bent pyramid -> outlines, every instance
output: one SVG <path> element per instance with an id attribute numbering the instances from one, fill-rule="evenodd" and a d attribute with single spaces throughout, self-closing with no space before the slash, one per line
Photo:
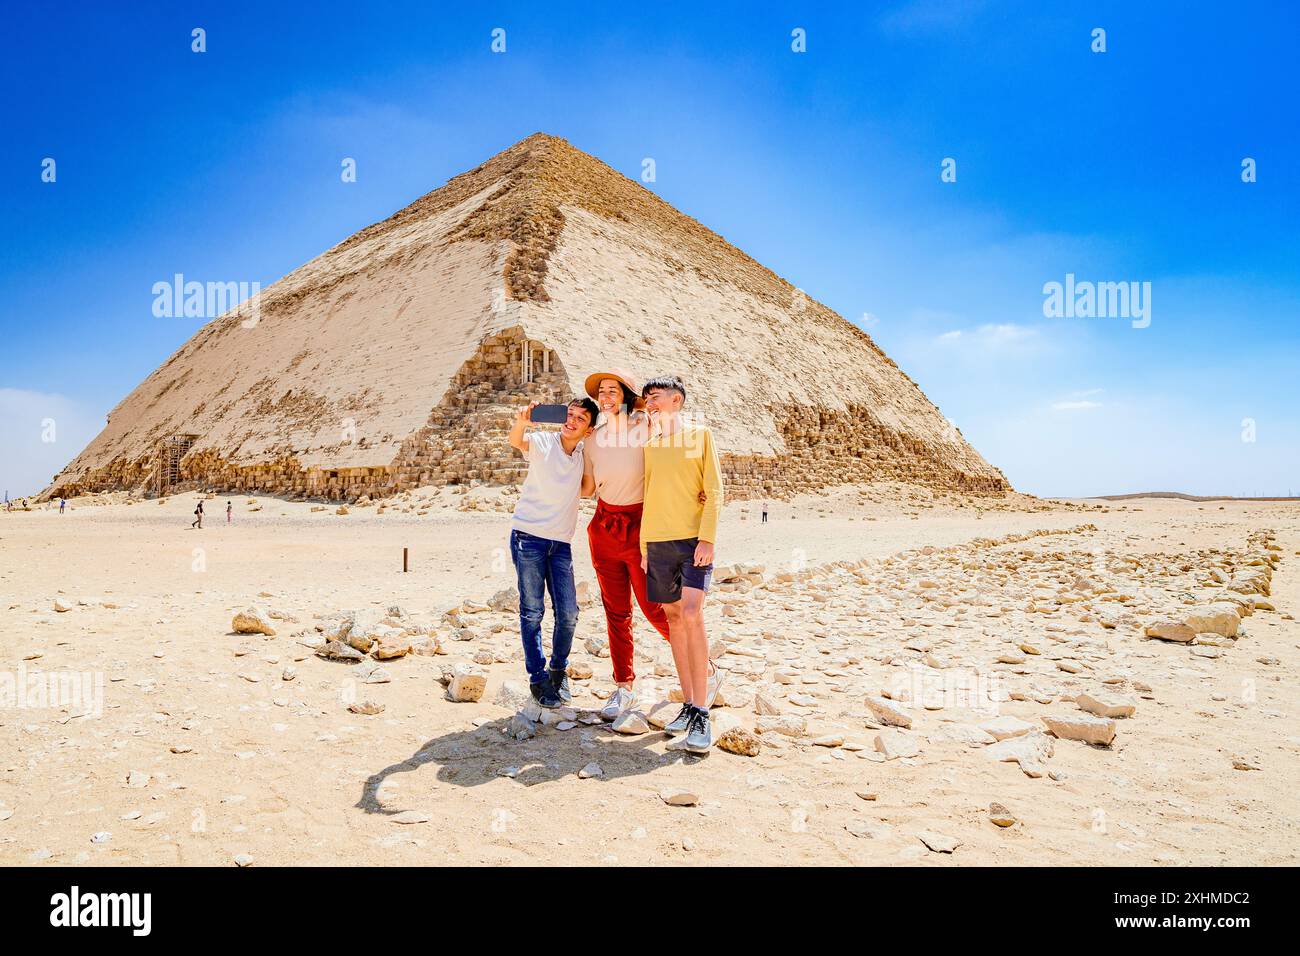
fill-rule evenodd
<path id="1" fill-rule="evenodd" d="M 57 476 L 46 495 L 124 488 L 165 493 L 182 486 L 348 498 L 428 484 L 518 481 L 525 465 L 503 441 L 512 409 L 530 398 L 562 402 L 578 392 L 587 373 L 614 364 L 643 376 L 675 371 L 688 383 L 688 409 L 715 430 L 730 493 L 738 497 L 772 496 L 852 481 L 893 480 L 973 493 L 998 494 L 1011 488 L 868 336 L 648 190 L 562 140 L 539 132 L 341 243 L 202 328 L 114 409 L 104 430 Z"/>

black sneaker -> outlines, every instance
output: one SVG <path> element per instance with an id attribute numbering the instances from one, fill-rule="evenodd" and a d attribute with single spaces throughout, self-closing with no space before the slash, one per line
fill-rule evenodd
<path id="1" fill-rule="evenodd" d="M 548 678 L 541 681 L 530 683 L 530 689 L 533 696 L 540 706 L 544 708 L 557 708 L 563 706 L 563 702 L 557 693 L 551 680 Z"/>
<path id="2" fill-rule="evenodd" d="M 569 684 L 569 679 L 566 670 L 549 670 L 550 679 L 556 693 L 563 702 L 567 703 L 572 700 L 572 696 Z"/>

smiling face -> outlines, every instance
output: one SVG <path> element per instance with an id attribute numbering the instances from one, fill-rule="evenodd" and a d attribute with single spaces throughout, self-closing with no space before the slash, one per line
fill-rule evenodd
<path id="1" fill-rule="evenodd" d="M 597 391 L 596 401 L 600 411 L 608 415 L 615 415 L 623 411 L 624 397 L 624 390 L 622 385 L 618 380 L 611 378 L 601 379 Z"/>
<path id="2" fill-rule="evenodd" d="M 566 421 L 561 428 L 561 434 L 567 438 L 577 440 L 585 437 L 594 423 L 594 417 L 587 408 L 577 401 L 568 405 Z"/>
<path id="3" fill-rule="evenodd" d="M 654 388 L 648 391 L 645 396 L 646 409 L 648 413 L 672 412 L 682 408 L 683 396 L 674 390 Z"/>

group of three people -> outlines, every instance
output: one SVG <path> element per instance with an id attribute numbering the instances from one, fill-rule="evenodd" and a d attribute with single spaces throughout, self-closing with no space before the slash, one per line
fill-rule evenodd
<path id="1" fill-rule="evenodd" d="M 572 399 L 560 431 L 527 431 L 534 402 L 518 411 L 508 441 L 527 456 L 529 467 L 512 520 L 510 548 L 518 579 L 521 635 L 532 694 L 542 707 L 557 707 L 571 699 L 567 670 L 578 614 L 571 548 L 581 497 L 597 497 L 597 507 L 588 528 L 589 544 L 606 616 L 610 655 L 617 687 L 600 713 L 613 722 L 636 706 L 632 612 L 633 595 L 648 621 L 668 640 L 682 692 L 684 706 L 663 731 L 680 739 L 669 746 L 704 754 L 713 743 L 708 712 L 719 690 L 720 674 L 710 658 L 702 607 L 712 574 L 717 528 L 723 499 L 720 463 L 709 428 L 681 416 L 687 390 L 678 376 L 656 377 L 639 390 L 629 373 L 616 369 L 592 374 L 584 383 L 588 397 Z M 554 615 L 550 659 L 546 658 L 541 639 L 545 592 L 550 594 Z"/>

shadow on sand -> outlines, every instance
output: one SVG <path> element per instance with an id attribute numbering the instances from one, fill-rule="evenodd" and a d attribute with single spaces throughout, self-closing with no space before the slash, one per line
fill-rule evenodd
<path id="1" fill-rule="evenodd" d="M 517 768 L 516 782 L 528 787 L 576 775 L 579 770 L 594 761 L 601 767 L 603 781 L 643 774 L 679 762 L 694 763 L 709 757 L 677 751 L 660 752 L 652 747 L 670 739 L 659 730 L 631 737 L 613 732 L 607 724 L 581 725 L 567 731 L 539 727 L 537 737 L 520 741 L 502 732 L 512 718 L 508 716 L 487 722 L 474 729 L 453 732 L 427 741 L 405 761 L 388 766 L 367 778 L 356 807 L 370 813 L 390 815 L 401 811 L 383 806 L 378 799 L 379 789 L 394 775 L 413 772 L 430 763 L 437 767 L 437 781 L 467 788 L 478 786 L 502 777 L 505 768 Z"/>

